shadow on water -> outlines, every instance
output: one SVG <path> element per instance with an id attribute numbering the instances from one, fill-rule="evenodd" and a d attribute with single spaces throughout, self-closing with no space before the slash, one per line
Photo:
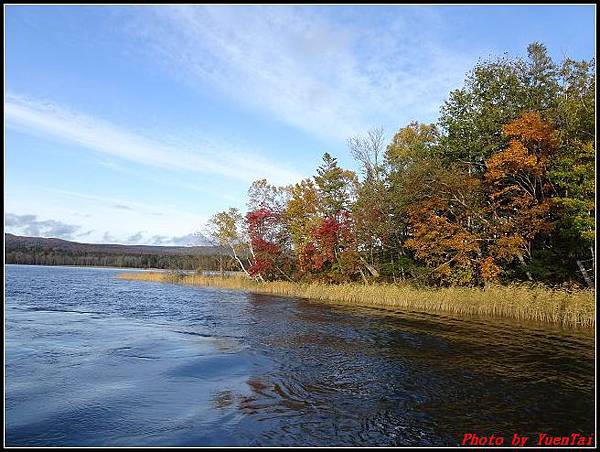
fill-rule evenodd
<path id="1" fill-rule="evenodd" d="M 594 426 L 594 332 L 566 329 L 541 323 L 352 307 L 223 290 L 117 280 L 116 271 L 13 267 L 7 269 L 6 326 L 6 436 L 8 445 L 211 446 L 458 445 L 463 433 L 513 435 L 592 433 Z"/>

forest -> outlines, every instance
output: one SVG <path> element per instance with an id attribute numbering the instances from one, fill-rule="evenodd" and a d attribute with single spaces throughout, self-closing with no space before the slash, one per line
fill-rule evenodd
<path id="1" fill-rule="evenodd" d="M 336 158 L 326 152 L 314 176 L 288 186 L 273 186 L 266 180 L 255 181 L 249 189 L 247 213 L 233 207 L 213 215 L 205 232 L 219 245 L 229 248 L 239 269 L 258 281 L 342 282 L 402 282 L 430 286 L 482 286 L 520 282 L 533 282 L 551 286 L 593 286 L 595 219 L 595 61 L 577 61 L 566 57 L 560 62 L 553 61 L 544 45 L 536 42 L 529 45 L 524 59 L 503 57 L 479 61 L 466 76 L 462 87 L 449 93 L 435 124 L 413 122 L 398 130 L 388 144 L 381 128 L 348 139 L 347 144 L 361 171 L 355 172 L 340 167 Z"/>
<path id="2" fill-rule="evenodd" d="M 208 246 L 184 247 L 96 244 L 87 244 L 49 238 L 16 236 L 12 234 L 5 234 L 5 264 L 50 265 L 95 266 L 181 270 L 193 270 L 222 271 L 235 270 L 233 263 L 228 255 L 227 250 Z"/>
<path id="3" fill-rule="evenodd" d="M 10 264 L 41 265 L 87 266 L 131 268 L 164 269 L 175 270 L 199 270 L 216 271 L 220 270 L 219 261 L 214 256 L 182 255 L 178 256 L 157 254 L 151 255 L 119 255 L 108 253 L 74 253 L 64 250 L 46 251 L 21 250 L 5 252 L 5 263 Z M 232 266 L 225 266 L 222 270 L 229 270 Z"/>

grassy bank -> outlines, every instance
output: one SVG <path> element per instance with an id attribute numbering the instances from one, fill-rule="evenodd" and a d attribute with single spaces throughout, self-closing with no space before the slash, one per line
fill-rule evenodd
<path id="1" fill-rule="evenodd" d="M 148 272 L 120 273 L 119 278 L 128 280 L 165 282 L 243 290 L 265 294 L 306 298 L 352 305 L 391 307 L 429 312 L 439 311 L 451 313 L 501 316 L 518 319 L 543 321 L 573 326 L 595 327 L 595 303 L 593 290 L 585 290 L 570 292 L 539 287 L 516 286 L 493 286 L 485 289 L 453 287 L 424 289 L 403 285 L 381 284 L 372 285 L 354 284 L 334 285 L 314 283 L 294 283 L 282 281 L 260 283 L 243 276 L 227 276 L 179 275 L 171 273 Z"/>

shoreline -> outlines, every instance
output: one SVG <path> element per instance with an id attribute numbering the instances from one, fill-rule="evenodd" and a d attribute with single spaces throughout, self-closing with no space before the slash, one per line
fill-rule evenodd
<path id="1" fill-rule="evenodd" d="M 388 307 L 415 310 L 425 312 L 443 312 L 470 315 L 482 315 L 520 320 L 532 320 L 572 327 L 595 328 L 595 299 L 593 290 L 581 290 L 570 292 L 542 287 L 531 287 L 523 285 L 493 286 L 484 289 L 459 287 L 441 288 L 417 288 L 406 285 L 388 284 L 348 284 L 334 285 L 322 283 L 299 283 L 283 281 L 259 282 L 243 276 L 227 276 L 183 275 L 165 272 L 144 271 L 132 273 L 120 273 L 117 278 L 125 280 L 183 284 L 202 287 L 210 287 L 248 291 L 255 293 L 310 299 L 332 303 L 371 307 Z"/>
<path id="2" fill-rule="evenodd" d="M 108 269 L 128 271 L 141 271 L 162 272 L 166 272 L 170 271 L 166 269 L 154 268 L 130 267 L 101 266 L 95 265 L 85 265 L 49 264 L 35 264 L 13 263 L 5 263 L 4 266 L 17 266 L 40 267 L 49 267 L 72 268 L 77 268 L 104 269 Z"/>

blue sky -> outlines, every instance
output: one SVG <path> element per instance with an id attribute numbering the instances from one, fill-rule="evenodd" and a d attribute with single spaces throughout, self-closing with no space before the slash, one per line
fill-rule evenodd
<path id="1" fill-rule="evenodd" d="M 5 231 L 97 243 L 190 244 L 212 214 L 229 207 L 245 208 L 247 187 L 255 179 L 266 178 L 277 184 L 290 184 L 313 174 L 324 152 L 331 152 L 344 167 L 355 168 L 345 143 L 348 137 L 365 133 L 370 128 L 383 127 L 388 137 L 410 121 L 433 122 L 450 90 L 460 87 L 467 71 L 481 58 L 503 55 L 524 56 L 528 42 L 541 41 L 555 58 L 591 59 L 595 53 L 595 8 L 591 6 L 270 6 L 10 6 L 5 8 Z"/>

